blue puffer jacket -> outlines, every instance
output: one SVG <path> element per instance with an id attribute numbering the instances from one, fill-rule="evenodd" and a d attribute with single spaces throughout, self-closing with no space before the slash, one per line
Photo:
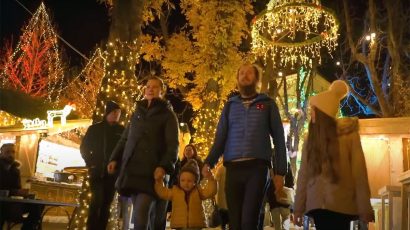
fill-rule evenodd
<path id="1" fill-rule="evenodd" d="M 215 165 L 221 155 L 224 155 L 224 162 L 227 162 L 242 158 L 253 158 L 265 160 L 271 163 L 272 155 L 271 136 L 275 147 L 275 173 L 284 176 L 287 171 L 287 162 L 285 141 L 283 127 L 280 115 L 276 104 L 273 99 L 264 94 L 259 94 L 250 105 L 248 109 L 244 106 L 239 96 L 234 96 L 226 103 L 221 115 L 217 128 L 214 143 L 208 156 L 204 162 L 208 164 L 212 167 Z"/>

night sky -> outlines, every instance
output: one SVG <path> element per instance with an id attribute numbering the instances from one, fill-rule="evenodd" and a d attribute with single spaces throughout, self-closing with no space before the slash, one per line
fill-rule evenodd
<path id="1" fill-rule="evenodd" d="M 90 57 L 97 45 L 103 47 L 108 38 L 110 22 L 109 11 L 109 7 L 103 4 L 98 3 L 97 0 L 44 0 L 45 6 L 57 33 L 65 40 L 86 56 Z M 21 31 L 32 17 L 19 3 L 19 2 L 34 13 L 42 2 L 39 0 L 0 0 L 0 48 L 4 46 L 5 41 L 12 39 L 14 48 L 17 43 L 22 32 Z M 181 121 L 190 123 L 192 116 L 192 109 L 182 98 L 179 94 L 169 90 L 167 94 L 167 98 L 173 105 L 175 111 Z M 86 61 L 72 49 L 60 40 L 58 45 L 63 52 L 64 58 L 64 62 L 70 67 L 77 66 L 82 67 Z"/>
<path id="2" fill-rule="evenodd" d="M 85 55 L 89 56 L 96 46 L 107 40 L 109 29 L 109 20 L 108 7 L 103 4 L 99 4 L 96 0 L 45 0 L 44 3 L 57 33 L 59 35 Z M 41 2 L 40 0 L 0 0 L 0 41 L 3 46 L 5 39 L 10 40 L 12 37 L 14 45 L 18 42 L 19 37 L 21 34 L 21 29 L 30 21 L 31 16 L 18 2 L 22 4 L 34 13 L 39 6 Z M 59 40 L 59 45 L 67 55 L 71 65 L 76 65 L 84 62 L 83 58 L 78 55 L 70 48 Z"/>

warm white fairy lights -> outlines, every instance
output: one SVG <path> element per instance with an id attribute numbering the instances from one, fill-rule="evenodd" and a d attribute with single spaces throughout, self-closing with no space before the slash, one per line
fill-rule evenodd
<path id="1" fill-rule="evenodd" d="M 21 118 L 14 116 L 4 111 L 1 111 L 0 109 L 0 127 L 14 126 L 15 125 L 18 123 L 19 123 L 23 120 Z"/>
<path id="2" fill-rule="evenodd" d="M 101 82 L 106 70 L 106 63 L 105 54 L 98 47 L 86 65 L 83 69 L 70 83 L 66 88 L 65 93 L 70 95 L 65 95 L 77 105 L 76 111 L 83 117 L 87 118 L 91 118 L 93 114 L 93 109 L 96 105 L 97 95 L 99 90 L 101 86 Z"/>
<path id="3" fill-rule="evenodd" d="M 48 62 L 47 81 L 47 99 L 51 102 L 59 101 L 59 97 L 61 92 L 63 81 L 63 71 L 60 56 L 60 52 L 57 45 L 57 37 L 52 26 L 44 4 L 42 2 L 39 7 L 26 27 L 16 48 L 8 60 L 8 64 L 13 63 L 18 59 L 26 55 L 23 47 L 28 47 L 32 42 L 33 36 L 37 36 L 38 36 L 41 42 L 51 42 L 51 44 L 46 44 L 51 46 L 46 53 L 46 62 Z M 6 67 L 1 74 L 2 84 L 3 88 L 8 83 L 7 81 L 9 73 Z M 34 32 L 41 34 L 38 35 L 34 35 Z"/>
<path id="4" fill-rule="evenodd" d="M 139 53 L 136 47 L 137 42 L 122 42 L 117 39 L 113 42 L 109 42 L 107 48 L 107 54 L 106 73 L 101 85 L 97 105 L 94 116 L 102 118 L 104 114 L 104 106 L 107 100 L 113 100 L 119 103 L 125 116 L 122 116 L 122 124 L 129 120 L 129 116 L 133 111 L 135 106 L 134 105 L 135 101 L 141 98 L 142 94 L 142 87 L 140 82 L 138 82 L 135 76 L 135 67 L 139 60 Z"/>
<path id="5" fill-rule="evenodd" d="M 86 225 L 88 217 L 89 204 L 91 199 L 92 193 L 91 195 L 89 181 L 89 176 L 87 175 L 83 175 L 82 186 L 81 190 L 79 192 L 77 200 L 77 204 L 79 204 L 79 207 L 74 215 L 74 220 L 69 227 L 69 229 L 79 230 L 82 229 L 86 230 Z"/>
<path id="6" fill-rule="evenodd" d="M 312 66 L 312 59 L 317 58 L 320 64 L 321 57 L 320 52 L 324 46 L 329 53 L 333 51 L 337 45 L 339 23 L 334 12 L 327 8 L 322 6 L 318 0 L 271 0 L 266 10 L 261 13 L 254 19 L 252 29 L 252 48 L 254 55 L 272 59 L 274 64 L 282 67 L 289 66 L 294 67 L 297 63 L 306 66 Z"/>

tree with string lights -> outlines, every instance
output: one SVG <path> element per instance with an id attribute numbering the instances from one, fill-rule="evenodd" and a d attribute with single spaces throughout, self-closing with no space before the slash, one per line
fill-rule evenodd
<path id="1" fill-rule="evenodd" d="M 351 87 L 351 92 L 343 104 L 343 111 L 347 114 L 366 117 L 370 116 L 385 117 L 408 116 L 410 112 L 410 54 L 410 41 L 409 37 L 410 31 L 408 25 L 410 21 L 410 6 L 408 1 L 383 1 L 367 0 L 361 1 L 365 14 L 353 14 L 359 7 L 348 0 L 344 0 L 340 3 L 343 10 L 341 14 L 345 24 L 343 36 L 345 40 L 335 63 L 338 72 L 337 76 L 347 81 Z"/>
<path id="2" fill-rule="evenodd" d="M 63 69 L 61 63 L 60 52 L 57 43 L 57 38 L 45 8 L 44 4 L 41 4 L 24 30 L 16 47 L 12 53 L 11 46 L 6 52 L 7 56 L 1 74 L 3 87 L 12 88 L 23 92 L 32 96 L 44 98 L 51 102 L 58 102 L 63 82 Z"/>
<path id="3" fill-rule="evenodd" d="M 103 77 L 105 73 L 105 59 L 101 50 L 102 49 L 97 49 L 87 63 L 84 68 L 75 78 L 70 81 L 68 85 L 65 89 L 62 95 L 62 100 L 66 102 L 65 104 L 72 103 L 76 105 L 76 111 L 81 117 L 86 118 L 91 118 L 93 114 L 93 110 L 89 108 L 94 108 L 96 104 L 97 96 L 101 83 Z"/>

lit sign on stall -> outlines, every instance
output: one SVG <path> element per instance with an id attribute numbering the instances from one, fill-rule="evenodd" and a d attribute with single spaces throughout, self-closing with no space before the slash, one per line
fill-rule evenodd
<path id="1" fill-rule="evenodd" d="M 28 119 L 23 119 L 22 122 L 25 130 L 26 129 L 43 128 L 47 128 L 47 122 L 45 120 L 41 120 L 38 118 L 36 118 L 32 120 Z"/>
<path id="2" fill-rule="evenodd" d="M 74 108 L 74 107 L 70 105 L 66 105 L 63 109 L 64 110 L 55 110 L 47 111 L 48 125 L 49 127 L 53 127 L 53 119 L 56 117 L 60 117 L 61 121 L 61 125 L 65 125 L 66 123 L 66 118 L 71 112 Z"/>
<path id="3" fill-rule="evenodd" d="M 66 123 L 66 118 L 71 112 L 71 111 L 75 109 L 74 105 L 67 105 L 61 110 L 51 110 L 47 111 L 47 121 L 45 120 L 41 120 L 38 118 L 32 119 L 34 120 L 27 119 L 23 119 L 22 122 L 24 129 L 43 129 L 51 127 L 53 127 L 53 122 L 54 118 L 59 117 L 60 117 L 61 121 L 61 125 L 65 125 Z"/>

